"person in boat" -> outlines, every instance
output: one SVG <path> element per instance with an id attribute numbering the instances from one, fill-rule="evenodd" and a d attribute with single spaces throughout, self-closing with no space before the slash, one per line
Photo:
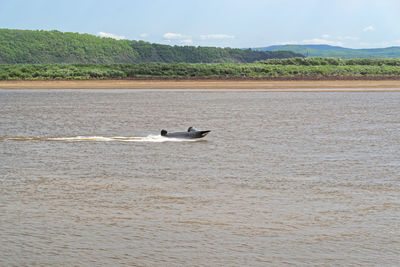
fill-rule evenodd
<path id="1" fill-rule="evenodd" d="M 188 128 L 187 132 L 191 132 L 198 131 L 195 127 L 192 126 Z M 166 131 L 168 130 L 162 129 L 161 132 L 161 136 L 166 136 L 168 132 Z"/>

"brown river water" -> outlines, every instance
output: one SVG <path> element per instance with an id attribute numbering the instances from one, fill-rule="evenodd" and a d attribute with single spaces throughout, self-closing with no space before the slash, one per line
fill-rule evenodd
<path id="1" fill-rule="evenodd" d="M 303 266 L 340 265 L 395 266 L 400 262 L 400 93 L 361 93 L 269 92 L 221 90 L 0 90 L 0 266 L 277 266 L 294 265 Z M 160 136 L 160 130 L 184 131 L 190 126 L 213 131 L 207 137 L 196 141 L 166 139 Z"/>

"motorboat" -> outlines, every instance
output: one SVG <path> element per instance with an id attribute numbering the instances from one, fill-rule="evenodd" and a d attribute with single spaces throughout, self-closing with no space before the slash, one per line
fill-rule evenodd
<path id="1" fill-rule="evenodd" d="M 202 138 L 206 136 L 210 131 L 211 130 L 204 130 L 202 131 L 198 130 L 194 127 L 189 127 L 187 131 L 185 132 L 167 132 L 167 130 L 161 130 L 161 136 L 169 138 L 173 138 L 190 139 Z"/>

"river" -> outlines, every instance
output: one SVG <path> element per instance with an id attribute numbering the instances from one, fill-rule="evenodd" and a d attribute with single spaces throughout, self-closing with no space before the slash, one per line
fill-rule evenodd
<path id="1" fill-rule="evenodd" d="M 400 262 L 400 93 L 392 92 L 369 93 L 333 92 L 267 92 L 232 90 L 0 90 L 0 266 L 183 266 L 379 265 L 392 266 Z M 194 141 L 168 139 L 160 136 L 161 129 L 184 131 L 190 126 L 212 131 L 205 138 Z"/>

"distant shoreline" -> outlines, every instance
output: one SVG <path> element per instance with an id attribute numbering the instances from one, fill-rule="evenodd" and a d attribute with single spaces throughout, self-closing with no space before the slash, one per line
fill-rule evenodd
<path id="1" fill-rule="evenodd" d="M 312 91 L 393 91 L 400 92 L 400 80 L 392 79 L 360 79 L 350 80 L 346 79 L 306 80 L 289 80 L 241 79 L 150 79 L 114 80 L 111 79 L 107 80 L 4 80 L 0 81 L 0 89 L 222 89 L 243 89 L 272 90 L 281 89 L 287 91 L 291 89 L 312 89 Z"/>

